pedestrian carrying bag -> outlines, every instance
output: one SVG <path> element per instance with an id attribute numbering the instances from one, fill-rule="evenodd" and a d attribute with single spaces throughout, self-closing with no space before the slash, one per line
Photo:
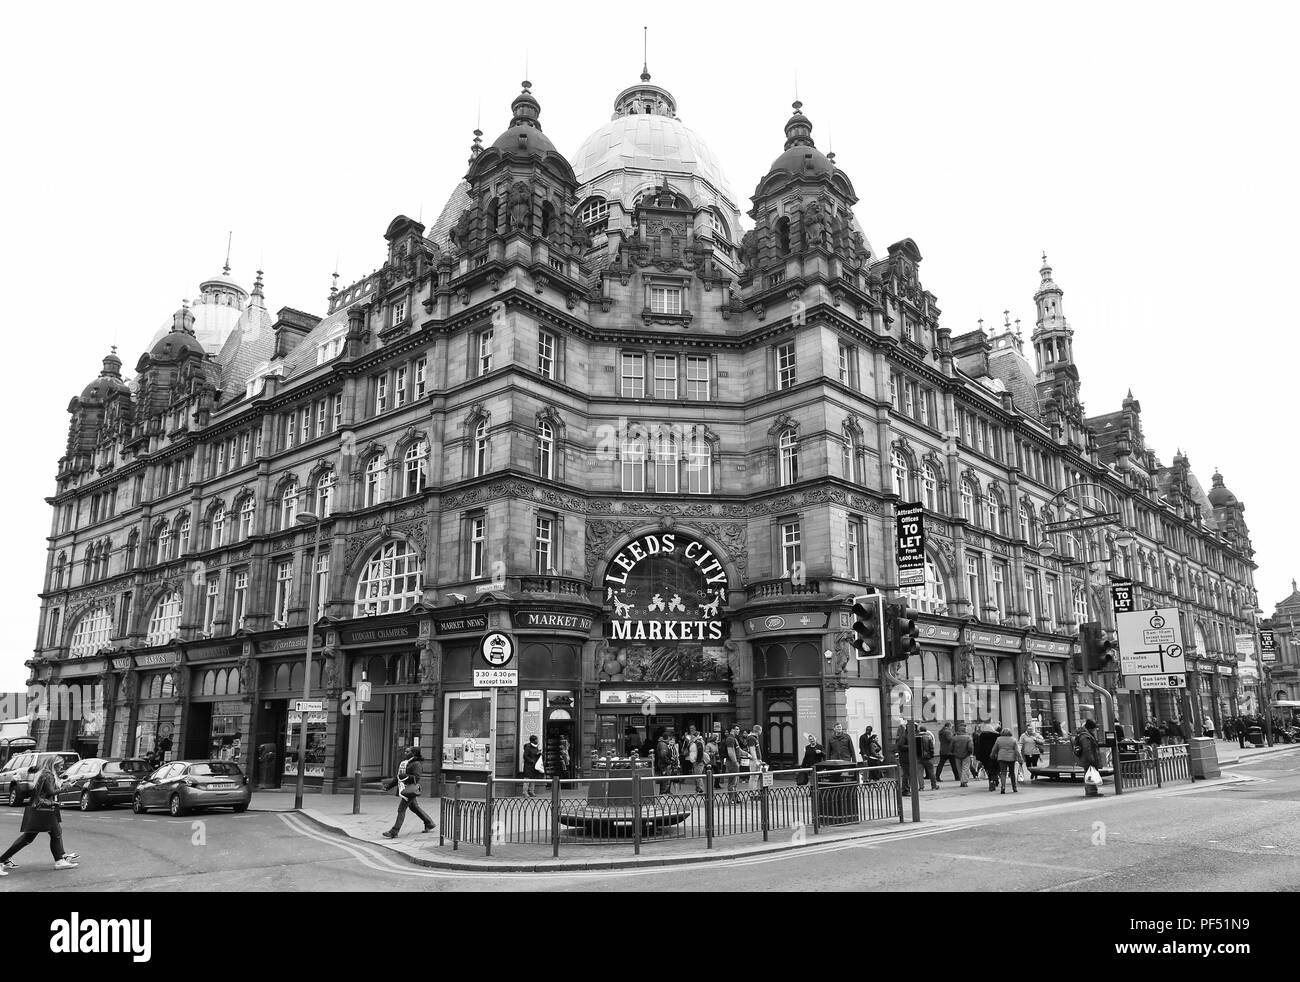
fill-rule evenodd
<path id="1" fill-rule="evenodd" d="M 540 775 L 545 775 L 545 770 L 540 756 L 534 761 L 534 771 Z"/>
<path id="2" fill-rule="evenodd" d="M 1095 786 L 1101 786 L 1103 782 L 1100 774 L 1095 767 L 1089 765 L 1084 777 L 1084 783 Z"/>

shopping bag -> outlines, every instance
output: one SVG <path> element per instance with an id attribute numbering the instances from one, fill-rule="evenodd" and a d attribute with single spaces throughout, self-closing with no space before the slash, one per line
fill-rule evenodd
<path id="1" fill-rule="evenodd" d="M 1018 782 L 1024 782 L 1030 780 L 1030 773 L 1025 763 L 1022 761 L 1017 764 L 1017 778 Z"/>
<path id="2" fill-rule="evenodd" d="M 1102 777 L 1095 767 L 1089 765 L 1084 777 L 1084 782 L 1089 785 L 1098 786 L 1102 786 Z"/>

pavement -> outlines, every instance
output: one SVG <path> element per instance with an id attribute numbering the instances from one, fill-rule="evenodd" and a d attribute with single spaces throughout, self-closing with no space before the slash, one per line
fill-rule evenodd
<path id="1" fill-rule="evenodd" d="M 440 842 L 439 832 L 421 833 L 419 819 L 408 814 L 405 828 L 396 840 L 382 837 L 391 826 L 398 806 L 394 794 L 362 793 L 360 814 L 353 814 L 352 794 L 307 794 L 301 815 L 323 829 L 397 853 L 416 865 L 441 869 L 474 870 L 491 873 L 590 870 L 679 865 L 742 858 L 796 849 L 812 842 L 825 844 L 922 834 L 912 819 L 910 798 L 904 798 L 904 822 L 888 819 L 855 825 L 851 830 L 823 831 L 815 836 L 809 828 L 773 830 L 765 842 L 761 833 L 715 836 L 713 849 L 706 849 L 701 838 L 669 838 L 643 841 L 641 855 L 634 855 L 632 843 L 584 843 L 562 840 L 560 857 L 555 857 L 549 840 L 531 844 L 495 843 L 490 858 L 481 845 L 461 842 L 455 849 L 448 838 Z M 1081 782 L 1041 780 L 1022 783 L 1018 794 L 989 793 L 982 776 L 961 789 L 949 771 L 937 790 L 923 790 L 920 797 L 921 824 L 931 828 L 968 826 L 972 821 L 1039 809 L 1067 807 L 1086 796 Z M 1271 755 L 1300 750 L 1297 744 L 1241 749 L 1234 743 L 1218 741 L 1220 767 L 1230 767 Z M 286 789 L 256 791 L 250 811 L 293 812 L 294 791 Z M 1219 779 L 1182 783 L 1183 787 L 1201 789 L 1234 785 L 1241 779 L 1226 773 Z M 420 806 L 435 818 L 439 813 L 438 797 L 422 797 Z M 1116 800 L 1110 778 L 1106 780 L 1101 798 L 1086 799 L 1094 803 Z M 1125 792 L 1124 801 L 1147 791 Z"/>

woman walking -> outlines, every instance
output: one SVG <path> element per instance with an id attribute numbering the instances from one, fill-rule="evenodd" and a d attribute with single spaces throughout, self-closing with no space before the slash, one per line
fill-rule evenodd
<path id="1" fill-rule="evenodd" d="M 1009 773 L 1011 777 L 1013 793 L 1017 793 L 1016 764 L 1024 759 L 1016 739 L 1012 736 L 1009 728 L 1004 727 L 993 746 L 989 762 L 991 774 L 995 768 L 1000 780 L 1001 793 L 1006 794 L 1006 781 Z"/>
<path id="2" fill-rule="evenodd" d="M 9 870 L 16 868 L 18 864 L 12 862 L 12 856 L 36 840 L 40 832 L 49 833 L 51 853 L 55 861 L 54 868 L 59 870 L 76 868 L 78 855 L 64 851 L 60 816 L 55 796 L 61 782 L 64 760 L 60 757 L 56 757 L 43 768 L 32 766 L 27 773 L 33 784 L 32 795 L 24 811 L 20 834 L 10 847 L 0 857 L 0 875 L 7 875 Z"/>
<path id="3" fill-rule="evenodd" d="M 1031 770 L 1037 766 L 1041 755 L 1045 748 L 1045 742 L 1032 726 L 1027 728 L 1020 738 L 1019 747 L 1027 768 L 1029 769 L 1031 781 L 1036 781 L 1036 776 Z"/>

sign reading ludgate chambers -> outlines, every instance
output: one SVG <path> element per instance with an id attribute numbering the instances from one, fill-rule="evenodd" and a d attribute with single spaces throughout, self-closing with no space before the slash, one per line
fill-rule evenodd
<path id="1" fill-rule="evenodd" d="M 676 531 L 646 534 L 625 545 L 610 561 L 605 575 L 606 599 L 614 614 L 604 628 L 610 639 L 702 642 L 722 640 L 725 636 L 725 625 L 720 615 L 728 590 L 727 574 L 721 560 L 703 543 Z"/>

